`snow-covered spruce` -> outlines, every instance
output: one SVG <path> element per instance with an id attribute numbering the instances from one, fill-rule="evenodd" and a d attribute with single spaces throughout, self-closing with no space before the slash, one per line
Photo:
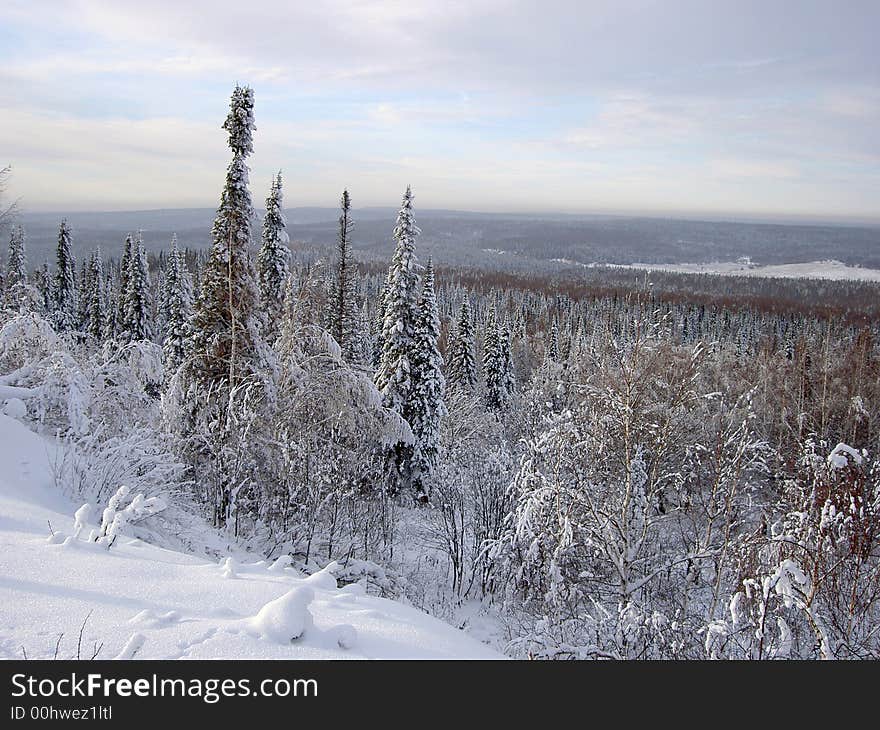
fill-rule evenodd
<path id="1" fill-rule="evenodd" d="M 433 265 L 429 258 L 424 277 L 422 294 L 419 303 L 419 313 L 414 341 L 412 364 L 412 388 L 407 418 L 415 438 L 415 448 L 413 458 L 413 484 L 417 493 L 426 495 L 429 487 L 431 473 L 437 463 L 440 446 L 440 430 L 441 420 L 445 414 L 445 380 L 443 374 L 443 360 L 438 348 L 440 325 L 437 309 Z"/>
<path id="2" fill-rule="evenodd" d="M 55 327 L 62 332 L 75 329 L 77 324 L 78 295 L 75 271 L 75 262 L 71 249 L 71 231 L 66 219 L 61 221 L 56 252 L 56 271 L 53 289 L 53 310 Z"/>
<path id="3" fill-rule="evenodd" d="M 350 362 L 358 362 L 362 360 L 358 340 L 358 334 L 360 321 L 357 303 L 357 272 L 353 259 L 351 237 L 354 224 L 351 215 L 351 201 L 348 191 L 344 189 L 340 204 L 341 212 L 338 223 L 336 258 L 334 276 L 330 292 L 329 330 L 341 348 L 343 356 Z"/>
<path id="4" fill-rule="evenodd" d="M 475 350 L 475 343 L 469 297 L 465 293 L 459 312 L 454 333 L 452 335 L 448 349 L 448 380 L 449 387 L 468 393 L 473 392 L 477 383 L 477 366 Z"/>
<path id="5" fill-rule="evenodd" d="M 272 342 L 277 335 L 278 321 L 282 308 L 285 284 L 289 273 L 289 239 L 286 229 L 286 222 L 283 211 L 283 182 L 280 170 L 272 181 L 269 194 L 266 200 L 266 211 L 262 226 L 262 244 L 258 255 L 257 264 L 261 303 L 266 315 L 266 338 Z"/>
<path id="6" fill-rule="evenodd" d="M 164 327 L 163 347 L 165 371 L 170 375 L 175 373 L 186 357 L 190 334 L 189 323 L 193 305 L 193 296 L 191 276 L 187 268 L 184 253 L 178 248 L 176 235 L 172 240 L 165 279 L 161 310 Z"/>

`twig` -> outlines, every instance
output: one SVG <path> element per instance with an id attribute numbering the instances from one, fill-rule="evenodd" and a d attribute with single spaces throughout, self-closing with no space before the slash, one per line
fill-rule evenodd
<path id="1" fill-rule="evenodd" d="M 60 647 L 60 644 L 64 635 L 63 631 L 59 635 L 58 639 L 56 643 L 54 652 L 53 656 L 53 660 L 57 660 Z"/>
<path id="2" fill-rule="evenodd" d="M 93 653 L 89 660 L 93 660 L 98 656 L 104 645 L 103 641 L 99 646 L 96 640 L 93 647 Z"/>
<path id="3" fill-rule="evenodd" d="M 80 628 L 77 646 L 77 650 L 76 659 L 79 660 L 81 659 L 81 646 L 84 629 L 87 622 L 92 612 L 91 609 L 86 616 Z"/>
<path id="4" fill-rule="evenodd" d="M 54 537 L 55 534 L 53 529 L 51 525 L 51 523 L 47 518 L 47 524 L 48 524 L 51 535 L 52 536 Z"/>

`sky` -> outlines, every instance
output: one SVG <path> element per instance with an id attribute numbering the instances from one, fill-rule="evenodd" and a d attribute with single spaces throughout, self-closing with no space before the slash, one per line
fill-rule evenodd
<path id="1" fill-rule="evenodd" d="M 506 212 L 605 212 L 740 216 L 803 216 L 880 221 L 880 1 L 732 0 L 598 0 L 522 2 L 513 0 L 240 2 L 221 0 L 4 0 L 0 5 L 0 165 L 13 165 L 8 195 L 17 196 L 24 211 L 117 210 L 216 206 L 229 156 L 222 124 L 235 83 L 253 86 L 257 129 L 250 173 L 254 199 L 263 202 L 274 170 L 285 174 L 285 206 L 334 206 L 347 186 L 356 206 L 396 206 L 407 184 L 412 185 L 418 207 Z"/>

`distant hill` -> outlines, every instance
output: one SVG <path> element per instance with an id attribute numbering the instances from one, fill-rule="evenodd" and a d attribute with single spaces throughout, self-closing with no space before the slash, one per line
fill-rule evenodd
<path id="1" fill-rule="evenodd" d="M 559 270 L 592 263 L 702 263 L 734 261 L 745 256 L 756 264 L 770 265 L 830 260 L 871 268 L 880 268 L 880 227 L 861 226 L 726 222 L 641 217 L 474 213 L 428 209 L 415 212 L 422 234 L 419 240 L 420 255 L 432 254 L 440 266 L 469 266 L 508 271 Z M 78 256 L 99 246 L 106 256 L 118 256 L 126 234 L 141 228 L 148 251 L 166 249 L 174 232 L 182 246 L 197 248 L 209 246 L 214 208 L 114 212 L 26 213 L 20 217 L 27 231 L 29 260 L 32 266 L 53 255 L 59 220 L 65 214 L 73 230 L 74 252 Z M 336 235 L 336 208 L 303 207 L 285 210 L 292 246 L 330 253 Z M 354 248 L 362 260 L 387 260 L 393 247 L 391 234 L 397 211 L 393 208 L 364 208 L 355 211 Z M 256 221 L 254 229 L 258 239 L 260 223 Z"/>

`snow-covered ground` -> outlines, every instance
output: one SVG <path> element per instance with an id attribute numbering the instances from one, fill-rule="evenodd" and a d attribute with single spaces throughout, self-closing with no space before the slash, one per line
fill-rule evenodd
<path id="1" fill-rule="evenodd" d="M 758 265 L 741 262 L 718 262 L 701 264 L 695 263 L 665 264 L 633 263 L 622 267 L 685 273 L 695 273 L 780 278 L 810 278 L 836 280 L 854 280 L 880 282 L 880 270 L 851 266 L 835 260 L 820 261 L 774 265 Z"/>
<path id="2" fill-rule="evenodd" d="M 80 505 L 62 494 L 55 484 L 51 467 L 57 447 L 8 415 L 0 415 L 0 658 L 91 657 L 99 649 L 97 658 L 292 658 L 315 659 L 372 658 L 503 658 L 498 653 L 451 627 L 408 606 L 365 594 L 358 583 L 338 589 L 332 565 L 308 578 L 282 563 L 273 565 L 242 555 L 216 562 L 162 548 L 125 536 L 109 548 L 83 539 L 100 519 L 100 508 L 77 539 L 73 515 Z"/>

